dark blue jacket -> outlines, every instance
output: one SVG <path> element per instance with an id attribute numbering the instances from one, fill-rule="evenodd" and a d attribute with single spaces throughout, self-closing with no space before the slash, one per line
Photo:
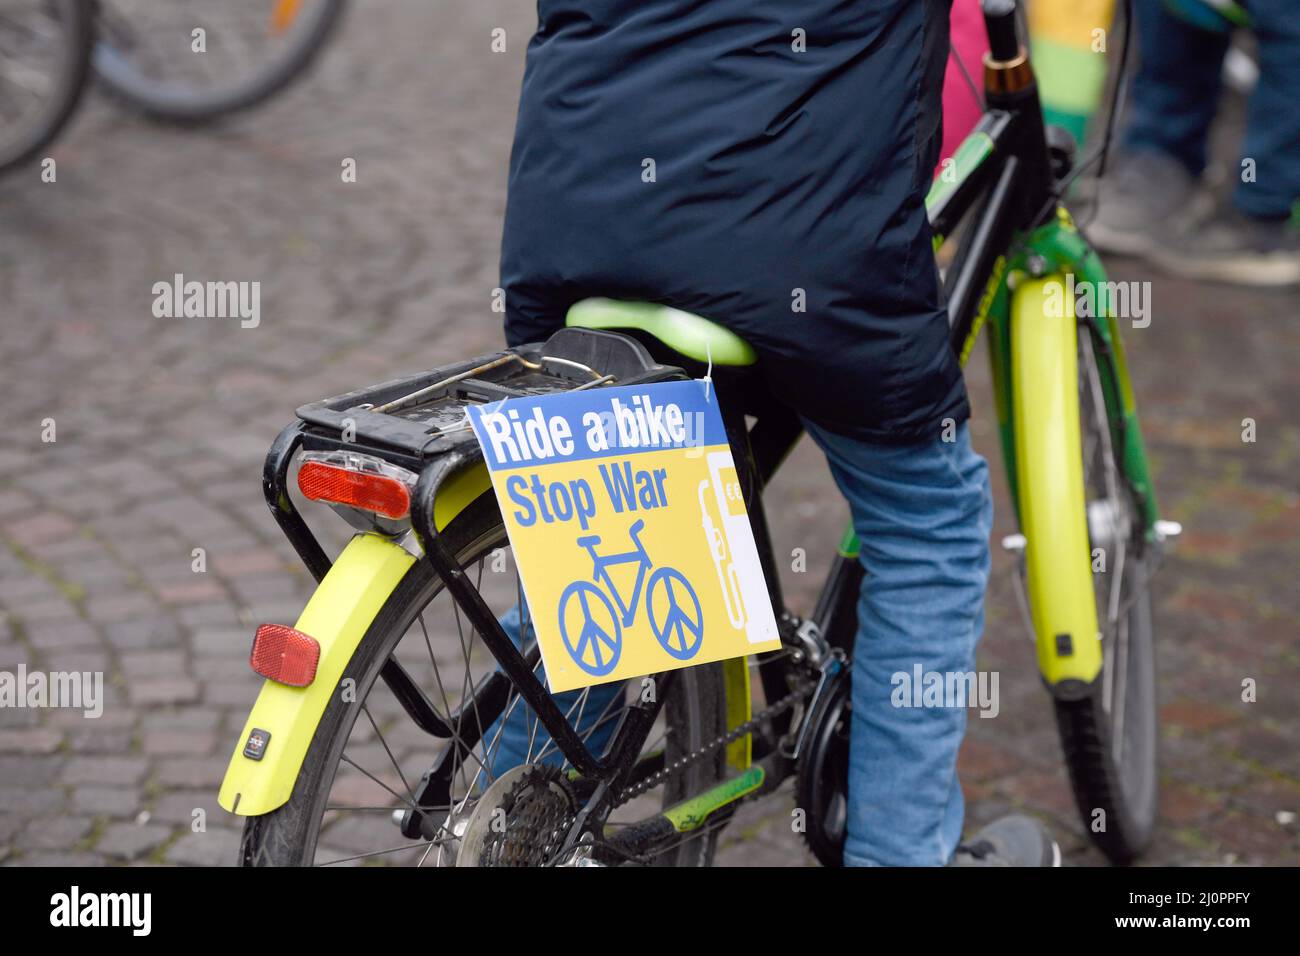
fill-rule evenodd
<path id="1" fill-rule="evenodd" d="M 511 165 L 501 267 L 510 344 L 543 339 L 560 324 L 573 301 L 595 295 L 662 302 L 721 321 L 754 345 L 773 391 L 805 415 L 833 430 L 871 440 L 900 442 L 937 437 L 944 418 L 963 420 L 969 413 L 959 367 L 950 349 L 923 199 L 938 155 L 940 86 L 947 47 L 947 1 L 936 0 L 539 0 L 539 29 L 530 43 Z"/>

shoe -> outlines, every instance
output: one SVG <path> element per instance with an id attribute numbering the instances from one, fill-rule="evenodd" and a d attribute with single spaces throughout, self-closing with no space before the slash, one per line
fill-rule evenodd
<path id="1" fill-rule="evenodd" d="M 948 865 L 956 867 L 982 866 L 1003 867 L 1058 867 L 1062 864 L 1059 846 L 1039 822 L 1027 816 L 1014 814 L 998 819 L 981 830 L 968 842 L 960 845 Z"/>
<path id="2" fill-rule="evenodd" d="M 1120 154 L 1108 174 L 1099 181 L 1096 215 L 1086 230 L 1091 242 L 1100 252 L 1143 257 L 1155 250 L 1162 244 L 1166 228 L 1180 217 L 1186 215 L 1196 196 L 1197 181 L 1180 162 L 1162 153 L 1145 151 Z"/>
<path id="3" fill-rule="evenodd" d="M 1182 277 L 1261 287 L 1281 287 L 1300 284 L 1300 222 L 1297 218 L 1269 220 L 1251 218 L 1231 207 L 1221 207 L 1205 217 L 1174 231 L 1166 243 L 1151 252 L 1149 259 L 1163 270 Z"/>

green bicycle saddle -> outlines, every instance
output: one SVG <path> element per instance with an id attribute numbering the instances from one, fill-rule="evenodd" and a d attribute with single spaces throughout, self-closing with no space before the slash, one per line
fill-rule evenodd
<path id="1" fill-rule="evenodd" d="M 753 348 L 734 332 L 717 323 L 698 315 L 660 304 L 636 301 L 623 301 L 604 298 L 588 298 L 571 305 L 566 317 L 566 326 L 594 329 L 636 329 L 653 336 L 671 349 L 702 363 L 712 362 L 721 366 L 746 366 L 754 364 L 757 358 Z"/>

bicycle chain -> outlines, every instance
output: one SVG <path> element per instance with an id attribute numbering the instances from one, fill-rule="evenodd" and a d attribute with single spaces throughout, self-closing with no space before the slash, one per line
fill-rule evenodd
<path id="1" fill-rule="evenodd" d="M 676 761 L 626 789 L 620 791 L 611 809 L 615 809 L 657 786 L 662 782 L 720 749 L 753 732 L 765 721 L 789 709 L 805 697 L 814 685 L 808 684 L 792 691 L 770 706 L 765 708 L 750 719 L 692 752 L 681 757 Z"/>

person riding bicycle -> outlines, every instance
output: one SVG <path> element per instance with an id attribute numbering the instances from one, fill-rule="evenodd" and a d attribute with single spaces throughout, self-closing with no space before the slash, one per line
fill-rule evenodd
<path id="1" fill-rule="evenodd" d="M 509 345 L 542 340 L 562 325 L 569 305 L 590 295 L 660 302 L 720 321 L 753 345 L 770 391 L 800 414 L 849 504 L 866 572 L 853 657 L 846 865 L 943 865 L 949 862 L 1048 865 L 1058 852 L 1041 828 L 1021 816 L 994 823 L 972 852 L 958 853 L 965 808 L 955 766 L 967 719 L 962 707 L 896 707 L 891 700 L 895 673 L 971 673 L 983 622 L 993 504 L 986 463 L 970 446 L 966 389 L 952 349 L 924 201 L 941 140 L 941 86 L 948 49 L 948 0 L 784 3 L 777 0 L 540 0 L 538 29 L 529 46 L 510 172 L 501 261 Z M 498 754 L 524 760 L 528 727 L 508 721 Z M 590 712 L 623 687 L 593 687 Z M 516 608 L 504 623 L 518 640 L 523 612 Z"/>

